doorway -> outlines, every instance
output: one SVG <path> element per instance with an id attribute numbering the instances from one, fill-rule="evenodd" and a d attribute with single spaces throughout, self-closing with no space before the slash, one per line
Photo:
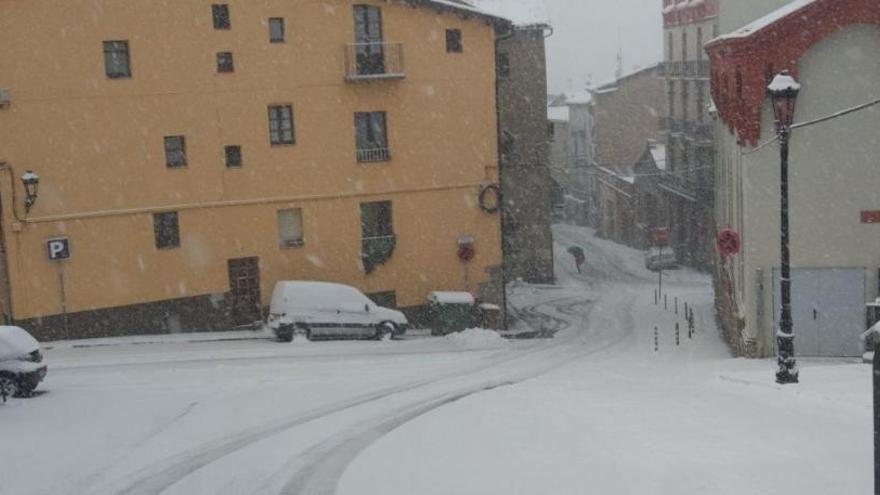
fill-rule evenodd
<path id="1" fill-rule="evenodd" d="M 259 257 L 228 259 L 228 269 L 232 302 L 232 318 L 235 326 L 249 325 L 262 319 L 260 290 Z"/>

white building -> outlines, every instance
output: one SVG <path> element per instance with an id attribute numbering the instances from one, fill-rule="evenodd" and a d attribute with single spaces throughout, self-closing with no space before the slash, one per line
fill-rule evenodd
<path id="1" fill-rule="evenodd" d="M 880 13 L 875 0 L 797 0 L 744 27 L 711 41 L 706 47 L 712 62 L 712 95 L 719 113 L 715 219 L 718 229 L 732 228 L 742 234 L 743 252 L 720 266 L 716 279 L 718 306 L 729 340 L 745 355 L 773 356 L 779 317 L 780 203 L 779 147 L 775 142 L 774 114 L 764 91 L 772 75 L 789 68 L 802 85 L 794 122 L 809 122 L 880 98 Z M 865 328 L 865 303 L 876 299 L 880 282 L 880 148 L 880 106 L 875 106 L 795 130 L 791 138 L 790 192 L 792 299 L 796 355 L 801 356 L 858 356 L 862 350 L 858 337 Z"/>

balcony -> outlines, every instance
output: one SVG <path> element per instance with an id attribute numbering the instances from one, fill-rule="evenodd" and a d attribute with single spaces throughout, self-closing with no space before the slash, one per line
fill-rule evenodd
<path id="1" fill-rule="evenodd" d="M 396 245 L 396 236 L 393 234 L 375 236 L 363 237 L 362 242 L 362 260 L 366 273 L 372 273 L 378 265 L 387 263 L 392 256 Z"/>
<path id="2" fill-rule="evenodd" d="M 355 82 L 405 78 L 403 62 L 403 44 L 399 43 L 371 42 L 373 43 L 358 43 L 345 45 L 345 79 L 350 82 Z"/>
<path id="3" fill-rule="evenodd" d="M 389 148 L 377 148 L 375 149 L 359 149 L 356 151 L 357 161 L 360 163 L 380 162 L 389 161 L 391 156 Z"/>
<path id="4" fill-rule="evenodd" d="M 698 60 L 696 61 L 668 61 L 661 64 L 660 68 L 660 72 L 663 77 L 670 79 L 676 78 L 699 79 L 708 79 L 710 75 L 710 64 L 708 60 Z"/>

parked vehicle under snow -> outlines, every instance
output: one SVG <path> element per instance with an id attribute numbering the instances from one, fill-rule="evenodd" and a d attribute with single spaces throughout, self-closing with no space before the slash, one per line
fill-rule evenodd
<path id="1" fill-rule="evenodd" d="M 375 338 L 380 339 L 385 336 L 399 336 L 405 333 L 409 324 L 404 314 L 398 311 L 378 306 L 364 294 L 355 288 L 346 285 L 322 282 L 292 281 L 283 281 L 276 284 L 273 294 L 267 324 L 281 341 L 291 341 L 295 333 L 303 333 L 308 339 L 319 338 Z"/>
<path id="2" fill-rule="evenodd" d="M 38 341 L 22 328 L 13 326 L 0 326 L 0 396 L 4 400 L 10 396 L 29 396 L 44 378 L 47 371 L 47 366 L 43 361 L 43 356 Z"/>

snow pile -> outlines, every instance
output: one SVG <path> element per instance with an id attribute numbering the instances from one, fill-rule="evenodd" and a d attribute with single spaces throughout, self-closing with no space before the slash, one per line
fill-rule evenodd
<path id="1" fill-rule="evenodd" d="M 479 328 L 466 329 L 466 330 L 448 335 L 445 338 L 450 342 L 461 348 L 470 349 L 490 349 L 506 347 L 510 345 L 509 341 L 500 336 L 496 331 Z"/>

